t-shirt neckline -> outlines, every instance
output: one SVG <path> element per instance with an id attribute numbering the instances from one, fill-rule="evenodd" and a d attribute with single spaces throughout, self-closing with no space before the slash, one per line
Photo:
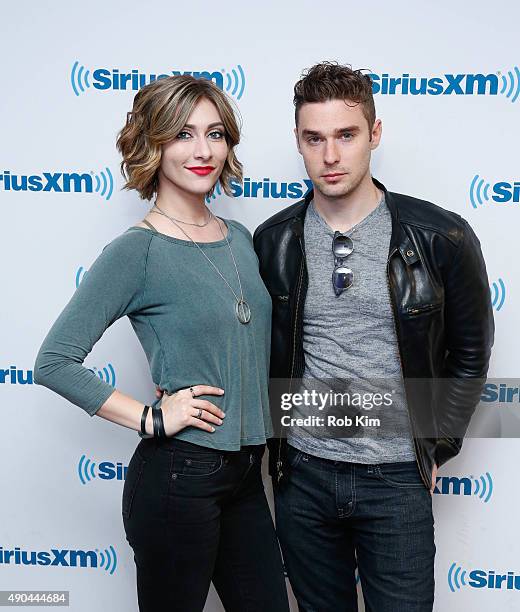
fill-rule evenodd
<path id="1" fill-rule="evenodd" d="M 204 248 L 205 247 L 212 248 L 214 247 L 227 246 L 228 240 L 231 244 L 234 231 L 231 223 L 221 217 L 217 217 L 223 221 L 227 228 L 227 240 L 224 238 L 217 241 L 203 242 L 196 242 L 195 244 L 191 241 L 187 239 L 182 239 L 167 235 L 157 231 L 154 231 L 150 228 L 146 228 L 138 226 L 131 226 L 125 231 L 136 230 L 141 230 L 147 232 L 164 240 L 183 246 L 198 248 L 196 244 Z"/>

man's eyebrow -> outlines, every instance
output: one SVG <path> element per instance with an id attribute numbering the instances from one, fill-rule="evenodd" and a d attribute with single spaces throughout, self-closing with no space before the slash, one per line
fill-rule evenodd
<path id="1" fill-rule="evenodd" d="M 224 127 L 224 125 L 221 121 L 217 121 L 219 122 L 216 122 L 209 124 L 207 129 L 210 129 L 219 126 Z M 185 124 L 184 128 L 195 129 L 196 129 L 196 126 L 192 124 Z"/>
<path id="2" fill-rule="evenodd" d="M 355 125 L 346 127 L 334 129 L 335 134 L 341 134 L 346 132 L 355 133 L 359 132 L 360 130 L 359 126 Z M 307 136 L 318 136 L 323 134 L 320 131 L 316 130 L 304 129 L 302 131 L 302 135 Z"/>
<path id="3" fill-rule="evenodd" d="M 322 134 L 318 131 L 306 129 L 302 130 L 302 132 L 303 136 L 309 136 L 307 135 L 314 136 L 320 135 Z"/>
<path id="4" fill-rule="evenodd" d="M 353 132 L 359 132 L 360 130 L 359 126 L 355 125 L 351 125 L 353 126 L 343 127 L 345 128 L 339 128 L 335 130 L 336 133 Z"/>

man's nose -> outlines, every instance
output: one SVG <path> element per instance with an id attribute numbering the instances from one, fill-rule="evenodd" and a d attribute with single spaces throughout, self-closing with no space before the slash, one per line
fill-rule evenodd
<path id="1" fill-rule="evenodd" d="M 335 141 L 336 140 L 329 140 L 325 142 L 324 158 L 324 162 L 329 165 L 331 165 L 338 162 L 340 158 L 339 154 L 339 150 Z"/>

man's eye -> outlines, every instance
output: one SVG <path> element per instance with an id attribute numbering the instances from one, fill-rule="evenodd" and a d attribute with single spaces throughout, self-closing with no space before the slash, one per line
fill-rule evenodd
<path id="1" fill-rule="evenodd" d="M 189 132 L 186 131 L 182 131 L 177 135 L 177 139 L 187 139 L 191 136 Z"/>
<path id="2" fill-rule="evenodd" d="M 307 141 L 312 144 L 316 144 L 317 143 L 320 141 L 320 138 L 316 136 L 312 137 L 309 137 Z"/>
<path id="3" fill-rule="evenodd" d="M 343 134 L 343 138 L 346 140 L 349 140 L 353 137 L 352 133 L 347 132 Z"/>

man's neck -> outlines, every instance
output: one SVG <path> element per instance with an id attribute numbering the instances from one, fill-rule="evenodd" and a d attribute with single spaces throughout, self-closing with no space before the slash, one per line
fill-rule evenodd
<path id="1" fill-rule="evenodd" d="M 381 200 L 383 193 L 375 186 L 369 174 L 357 187 L 355 190 L 342 198 L 330 198 L 321 193 L 317 190 L 314 191 L 314 207 L 329 226 L 334 231 L 346 232 L 365 218 L 377 207 Z"/>

